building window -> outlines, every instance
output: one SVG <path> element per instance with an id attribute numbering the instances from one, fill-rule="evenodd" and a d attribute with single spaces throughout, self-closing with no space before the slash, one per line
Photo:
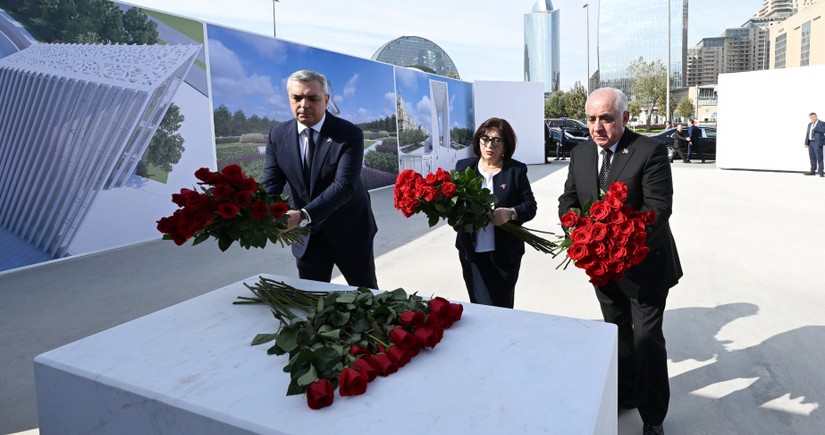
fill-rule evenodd
<path id="1" fill-rule="evenodd" d="M 801 45 L 800 66 L 808 66 L 810 61 L 810 44 L 811 24 L 810 20 L 806 22 L 801 25 Z"/>
<path id="2" fill-rule="evenodd" d="M 775 48 L 776 51 L 774 68 L 778 69 L 785 68 L 786 64 L 787 33 L 776 37 Z"/>

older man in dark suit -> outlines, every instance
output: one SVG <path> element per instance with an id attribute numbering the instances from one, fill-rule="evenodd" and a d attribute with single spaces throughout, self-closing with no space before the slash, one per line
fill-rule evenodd
<path id="1" fill-rule="evenodd" d="M 810 122 L 806 131 L 805 146 L 808 148 L 811 168 L 810 172 L 804 174 L 807 175 L 814 175 L 818 173 L 820 177 L 825 177 L 825 173 L 823 170 L 823 145 L 825 145 L 825 123 L 818 120 L 816 113 L 812 112 L 809 115 Z"/>
<path id="2" fill-rule="evenodd" d="M 666 298 L 670 290 L 683 274 L 669 224 L 672 207 L 673 184 L 666 146 L 625 128 L 629 118 L 627 98 L 619 89 L 603 88 L 595 91 L 588 97 L 585 108 L 591 139 L 573 149 L 563 195 L 559 199 L 559 217 L 573 208 L 580 208 L 598 199 L 610 183 L 618 181 L 628 185 L 628 198 L 625 203 L 634 210 L 655 211 L 657 221 L 648 228 L 649 253 L 643 262 L 633 267 L 618 282 L 610 281 L 606 286 L 594 286 L 605 321 L 618 325 L 619 372 L 618 376 L 619 406 L 623 408 L 638 408 L 644 424 L 643 435 L 660 435 L 664 433 L 662 426 L 669 404 L 669 387 L 666 350 L 662 327 Z"/>
<path id="3" fill-rule="evenodd" d="M 329 101 L 327 81 L 323 75 L 313 71 L 302 70 L 294 73 L 288 79 L 286 89 L 295 120 L 282 123 L 272 128 L 268 136 L 263 182 L 268 193 L 273 196 L 281 194 L 287 182 L 295 210 L 289 210 L 289 230 L 298 226 L 309 228 L 311 232 L 302 245 L 292 245 L 300 278 L 330 282 L 333 266 L 337 266 L 350 285 L 377 288 L 374 259 L 373 242 L 377 229 L 368 193 L 360 178 L 364 154 L 363 133 L 360 128 L 347 121 L 332 115 L 326 108 Z"/>

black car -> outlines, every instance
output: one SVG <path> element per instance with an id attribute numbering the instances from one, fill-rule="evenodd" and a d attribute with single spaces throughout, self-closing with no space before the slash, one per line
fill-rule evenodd
<path id="1" fill-rule="evenodd" d="M 580 143 L 588 140 L 588 138 L 573 135 L 565 130 L 565 137 L 561 151 L 561 156 L 569 157 L 574 147 Z M 558 128 L 550 128 L 551 138 L 551 142 L 546 152 L 546 157 L 551 158 L 556 158 L 556 145 L 559 141 L 561 137 L 561 130 Z"/>
<path id="2" fill-rule="evenodd" d="M 698 126 L 701 133 L 701 137 L 697 144 L 692 145 L 691 159 L 697 158 L 701 158 L 699 153 L 695 150 L 698 148 L 705 160 L 716 160 L 716 128 L 712 127 Z M 670 128 L 652 136 L 654 138 L 667 145 L 668 149 L 668 158 L 671 163 L 677 158 L 681 158 L 674 148 L 674 140 L 672 136 L 677 128 Z M 688 137 L 688 128 L 684 127 L 682 131 L 682 136 Z M 682 147 L 681 152 L 686 156 L 687 154 L 687 143 Z"/>
<path id="3" fill-rule="evenodd" d="M 567 132 L 574 136 L 583 137 L 589 137 L 589 130 L 586 124 L 576 119 L 560 118 L 553 119 L 548 119 L 546 122 L 549 128 L 557 128 L 562 127 Z"/>

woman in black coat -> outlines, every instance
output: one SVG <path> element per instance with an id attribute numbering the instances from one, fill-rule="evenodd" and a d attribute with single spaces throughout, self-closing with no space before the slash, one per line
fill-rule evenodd
<path id="1" fill-rule="evenodd" d="M 519 225 L 534 218 L 537 206 L 527 175 L 527 165 L 512 159 L 516 144 L 516 136 L 510 124 L 505 119 L 489 118 L 477 130 L 472 141 L 475 157 L 460 160 L 456 165 L 458 172 L 472 167 L 484 180 L 484 186 L 491 190 L 498 200 L 493 213 L 493 223 L 487 227 L 472 231 L 458 230 L 456 242 L 465 282 L 471 302 L 513 309 L 515 287 L 518 277 L 522 257 L 525 251 L 524 242 L 496 226 L 509 222 Z"/>

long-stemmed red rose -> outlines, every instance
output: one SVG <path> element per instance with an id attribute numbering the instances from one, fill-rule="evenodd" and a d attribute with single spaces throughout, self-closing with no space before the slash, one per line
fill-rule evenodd
<path id="1" fill-rule="evenodd" d="M 430 226 L 437 224 L 439 220 L 444 219 L 454 228 L 472 231 L 486 226 L 492 222 L 494 209 L 497 199 L 488 188 L 482 188 L 483 180 L 470 168 L 463 172 L 453 170 L 449 172 L 439 168 L 434 172 L 424 176 L 412 170 L 401 171 L 397 178 L 394 190 L 394 205 L 406 218 L 420 212 L 426 214 Z M 537 235 L 536 233 L 551 234 L 551 233 L 525 228 L 510 221 L 499 226 L 538 251 L 555 255 L 558 245 Z"/>
<path id="2" fill-rule="evenodd" d="M 576 267 L 584 269 L 593 285 L 605 285 L 610 281 L 619 281 L 628 269 L 644 260 L 650 249 L 646 245 L 647 233 L 645 228 L 655 222 L 656 216 L 652 209 L 645 212 L 632 210 L 624 203 L 628 197 L 626 183 L 615 182 L 610 185 L 603 199 L 585 207 L 586 211 L 574 209 L 564 214 L 561 219 L 561 224 L 566 230 L 567 237 L 559 246 L 565 251 L 567 257 L 558 267 L 566 267 L 572 261 Z"/>
<path id="3" fill-rule="evenodd" d="M 379 376 L 386 377 L 408 364 L 425 348 L 433 349 L 443 338 L 444 330 L 462 318 L 463 306 L 439 297 L 425 300 L 415 294 L 407 295 L 403 288 L 377 294 L 365 288 L 350 291 L 329 293 L 298 290 L 284 283 L 261 277 L 258 284 L 246 286 L 255 294 L 255 298 L 240 297 L 236 303 L 263 303 L 268 305 L 282 326 L 276 334 L 258 334 L 253 341 L 253 345 L 276 341 L 267 353 L 279 355 L 290 354 L 285 370 L 289 372 L 291 381 L 287 391 L 288 395 L 305 393 L 308 407 L 316 409 L 331 405 L 334 399 L 333 391 L 337 386 L 340 396 L 354 396 L 366 393 L 369 384 Z M 305 318 L 295 315 L 293 308 L 307 313 Z"/>
<path id="4" fill-rule="evenodd" d="M 157 221 L 157 229 L 162 233 L 164 239 L 172 240 L 179 246 L 194 237 L 194 246 L 211 237 L 217 238 L 220 250 L 225 251 L 236 241 L 244 248 L 256 247 L 263 248 L 268 241 L 279 243 L 283 246 L 295 243 L 303 243 L 300 236 L 306 230 L 297 228 L 286 232 L 287 220 L 285 215 L 289 208 L 286 196 L 273 200 L 253 178 L 247 176 L 238 165 L 230 165 L 215 173 L 207 168 L 198 169 L 195 173 L 201 192 L 185 188 L 172 195 L 172 200 L 179 208 L 170 216 L 164 217 Z"/>

